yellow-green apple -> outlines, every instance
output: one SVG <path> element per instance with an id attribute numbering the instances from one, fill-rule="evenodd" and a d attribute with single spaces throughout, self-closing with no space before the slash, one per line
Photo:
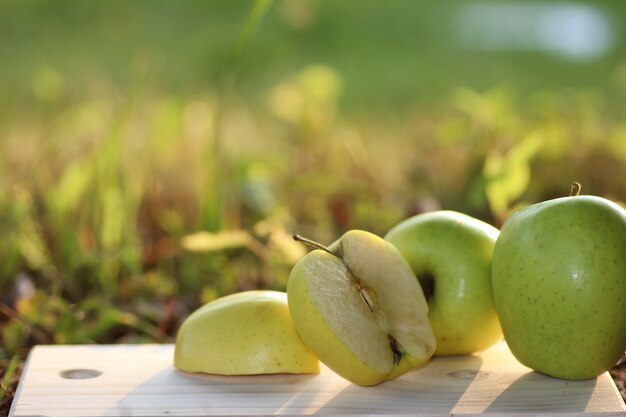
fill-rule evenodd
<path id="1" fill-rule="evenodd" d="M 359 385 L 370 386 L 392 379 L 427 362 L 435 350 L 435 339 L 427 316 L 428 308 L 423 292 L 406 262 L 393 246 L 374 234 L 352 229 L 328 247 L 297 237 L 311 244 L 317 248 L 299 260 L 290 273 L 287 288 L 289 307 L 296 329 L 305 343 L 323 363 L 347 380 Z"/>
<path id="2" fill-rule="evenodd" d="M 429 303 L 429 316 L 437 341 L 437 349 L 434 355 L 450 355 L 467 354 L 485 349 L 502 338 L 502 333 L 492 298 L 491 277 L 491 264 L 494 245 L 499 231 L 489 224 L 467 215 L 453 211 L 441 210 L 417 215 L 403 221 L 391 229 L 384 238 L 395 246 L 407 261 L 424 289 Z"/>
<path id="3" fill-rule="evenodd" d="M 315 356 L 304 344 L 295 330 L 289 311 L 286 293 L 266 290 L 256 290 L 237 293 L 223 297 L 206 304 L 191 314 L 183 323 L 177 334 L 175 346 L 174 365 L 178 370 L 194 373 L 206 373 L 228 375 L 243 375 L 289 373 L 319 373 L 319 361 Z"/>
<path id="4" fill-rule="evenodd" d="M 559 378 L 575 380 L 593 378 L 611 368 L 626 349 L 626 211 L 609 200 L 595 196 L 578 196 L 575 190 L 572 196 L 553 199 L 533 205 L 515 212 L 504 224 L 496 244 L 493 262 L 493 282 L 494 298 L 506 340 L 511 351 L 521 363 L 539 372 Z"/>

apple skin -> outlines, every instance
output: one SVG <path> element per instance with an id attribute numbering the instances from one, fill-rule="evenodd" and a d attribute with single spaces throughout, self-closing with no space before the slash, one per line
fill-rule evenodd
<path id="1" fill-rule="evenodd" d="M 305 343 L 323 363 L 342 377 L 358 385 L 371 386 L 397 377 L 426 363 L 431 357 L 435 349 L 435 339 L 428 317 L 428 306 L 421 288 L 413 277 L 411 269 L 395 247 L 374 234 L 359 230 L 350 230 L 326 250 L 314 250 L 298 261 L 290 273 L 287 290 L 290 311 L 297 330 Z M 371 309 L 358 292 L 361 284 L 367 293 Z M 392 337 L 397 343 L 397 348 L 403 352 L 398 356 L 394 355 Z"/>
<path id="2" fill-rule="evenodd" d="M 237 293 L 222 297 L 207 304 L 192 313 L 183 323 L 177 334 L 174 358 L 174 365 L 179 370 L 192 373 L 205 373 L 225 375 L 246 375 L 288 373 L 319 373 L 319 360 L 304 344 L 295 330 L 288 308 L 286 293 L 266 290 L 256 290 Z"/>
<path id="3" fill-rule="evenodd" d="M 515 212 L 504 224 L 495 247 L 492 277 L 495 303 L 509 348 L 520 362 L 538 372 L 564 379 L 577 380 L 593 378 L 610 369 L 626 349 L 626 211 L 609 200 L 593 196 L 571 196 L 542 202 Z"/>
<path id="4" fill-rule="evenodd" d="M 388 232 L 385 239 L 397 247 L 409 264 L 425 290 L 429 304 L 429 316 L 437 341 L 436 356 L 468 354 L 486 349 L 502 338 L 502 333 L 492 297 L 491 278 L 491 264 L 494 245 L 499 232 L 496 228 L 475 218 L 455 211 L 440 210 L 416 215 L 399 223 Z"/>

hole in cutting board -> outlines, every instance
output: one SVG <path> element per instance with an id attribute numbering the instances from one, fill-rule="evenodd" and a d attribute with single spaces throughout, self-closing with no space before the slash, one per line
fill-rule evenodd
<path id="1" fill-rule="evenodd" d="M 95 378 L 101 375 L 102 373 L 101 371 L 90 369 L 71 369 L 69 370 L 65 370 L 60 372 L 60 376 L 65 379 L 88 379 Z"/>

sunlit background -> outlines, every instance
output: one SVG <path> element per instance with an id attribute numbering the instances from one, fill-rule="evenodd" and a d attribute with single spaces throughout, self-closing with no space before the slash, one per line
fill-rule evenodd
<path id="1" fill-rule="evenodd" d="M 181 319 L 192 309 L 220 295 L 250 288 L 284 289 L 290 268 L 306 250 L 289 237 L 296 232 L 328 244 L 352 227 L 382 234 L 408 215 L 440 208 L 462 211 L 499 226 L 517 207 L 568 194 L 572 180 L 580 181 L 584 192 L 626 203 L 626 3 L 618 1 L 460 1 L 456 2 L 291 0 L 275 1 L 85 1 L 1 0 L 0 9 L 0 358 L 4 361 L 38 343 L 171 341 Z"/>

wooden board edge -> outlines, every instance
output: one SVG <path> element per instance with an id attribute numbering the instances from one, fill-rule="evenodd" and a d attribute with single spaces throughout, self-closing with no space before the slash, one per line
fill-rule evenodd
<path id="1" fill-rule="evenodd" d="M 29 352 L 21 375 L 18 381 L 18 383 L 12 403 L 7 417 L 14 417 L 18 401 L 20 399 L 22 390 L 23 388 L 25 379 L 29 372 L 31 362 L 34 351 L 39 347 L 36 344 Z"/>

